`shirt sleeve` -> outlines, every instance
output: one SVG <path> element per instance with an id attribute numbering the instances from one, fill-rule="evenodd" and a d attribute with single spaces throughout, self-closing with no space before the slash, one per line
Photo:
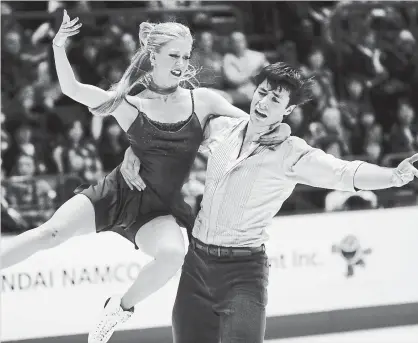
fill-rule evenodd
<path id="1" fill-rule="evenodd" d="M 204 128 L 204 138 L 201 144 L 199 151 L 204 154 L 211 154 L 218 145 L 221 142 L 229 136 L 236 127 L 245 121 L 249 120 L 245 118 L 234 118 L 222 116 L 215 116 L 210 118 L 209 118 Z"/>
<path id="2" fill-rule="evenodd" d="M 365 162 L 359 161 L 345 161 L 337 158 L 319 149 L 314 148 L 310 146 L 302 139 L 295 137 L 291 137 L 286 142 L 286 151 L 284 161 L 284 166 L 285 170 L 284 175 L 290 181 L 316 187 L 339 190 L 343 191 L 356 192 L 354 185 L 354 176 L 360 165 Z"/>

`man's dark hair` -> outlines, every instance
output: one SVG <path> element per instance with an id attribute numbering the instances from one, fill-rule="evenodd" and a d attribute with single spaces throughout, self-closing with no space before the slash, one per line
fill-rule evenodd
<path id="1" fill-rule="evenodd" d="M 284 89 L 290 92 L 290 98 L 288 106 L 293 105 L 301 105 L 311 100 L 311 87 L 313 82 L 313 78 L 304 78 L 299 70 L 283 62 L 279 62 L 266 66 L 255 78 L 255 83 L 257 87 L 266 79 L 271 88 L 275 89 L 279 88 L 279 90 Z"/>

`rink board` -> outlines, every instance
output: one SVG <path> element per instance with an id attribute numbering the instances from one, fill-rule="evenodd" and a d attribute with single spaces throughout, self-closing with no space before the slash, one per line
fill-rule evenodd
<path id="1" fill-rule="evenodd" d="M 416 267 L 418 263 L 418 207 L 396 209 L 280 217 L 276 218 L 269 230 L 270 239 L 267 250 L 271 263 L 269 291 L 268 318 L 266 339 L 272 339 L 414 324 L 418 324 L 418 275 Z M 2 273 L 1 341 L 13 341 L 46 337 L 41 342 L 66 342 L 72 334 L 71 342 L 83 339 L 93 324 L 104 301 L 109 295 L 123 292 L 131 283 L 139 269 L 150 260 L 134 249 L 130 243 L 111 233 L 75 238 L 57 248 L 41 253 Z M 137 306 L 135 315 L 114 338 L 118 342 L 130 342 L 134 335 L 140 342 L 171 342 L 171 311 L 178 282 L 178 274 L 166 286 Z M 341 251 L 345 249 L 343 240 L 357 246 L 352 276 L 347 276 L 350 262 L 342 256 Z M 1 244 L 8 244 L 6 237 Z"/>

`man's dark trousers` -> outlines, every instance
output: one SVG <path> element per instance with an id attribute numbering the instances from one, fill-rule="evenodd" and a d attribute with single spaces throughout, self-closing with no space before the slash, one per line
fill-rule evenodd
<path id="1" fill-rule="evenodd" d="M 268 258 L 264 250 L 247 256 L 236 255 L 232 253 L 228 256 L 213 256 L 207 251 L 196 248 L 192 240 L 185 258 L 173 312 L 172 320 L 174 343 L 262 343 L 264 338 L 266 321 L 267 290 L 269 271 L 269 265 Z M 221 251 L 215 246 L 211 246 L 211 252 Z"/>

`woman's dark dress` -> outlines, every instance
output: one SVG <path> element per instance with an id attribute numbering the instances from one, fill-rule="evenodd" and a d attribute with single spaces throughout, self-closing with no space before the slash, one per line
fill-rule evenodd
<path id="1" fill-rule="evenodd" d="M 131 241 L 136 247 L 135 236 L 138 230 L 145 224 L 156 217 L 170 214 L 174 216 L 179 224 L 187 229 L 189 236 L 193 227 L 195 218 L 189 205 L 185 202 L 181 193 L 181 189 L 189 174 L 203 138 L 203 133 L 200 122 L 195 113 L 194 106 L 193 92 L 191 90 L 192 113 L 187 120 L 171 124 L 156 122 L 147 117 L 145 113 L 138 110 L 138 115 L 127 132 L 129 141 L 134 153 L 141 161 L 140 175 L 146 184 L 146 188 L 141 192 L 135 189 L 131 191 L 125 182 L 120 172 L 120 165 L 99 182 L 88 187 L 81 186 L 75 190 L 75 194 L 83 194 L 89 198 L 94 206 L 95 212 L 96 232 L 114 231 Z"/>

